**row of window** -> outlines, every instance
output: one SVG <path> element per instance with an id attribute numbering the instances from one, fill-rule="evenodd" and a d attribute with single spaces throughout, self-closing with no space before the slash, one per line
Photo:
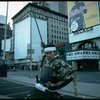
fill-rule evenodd
<path id="1" fill-rule="evenodd" d="M 56 20 L 52 19 L 51 20 L 52 23 L 60 26 L 60 25 L 64 27 L 64 26 L 67 27 L 68 25 L 68 23 L 66 22 L 59 21 L 55 19 Z"/>
<path id="2" fill-rule="evenodd" d="M 61 31 L 67 31 L 67 27 L 61 26 L 61 28 L 59 24 L 59 26 L 57 25 L 51 24 L 51 28 L 63 30 Z"/>
<path id="3" fill-rule="evenodd" d="M 51 30 L 52 33 L 54 33 L 54 34 L 61 34 L 61 35 L 65 35 L 66 36 L 66 32 L 67 32 L 67 27 L 66 26 L 68 25 L 65 22 L 58 21 L 62 19 L 58 19 L 58 20 L 57 19 L 53 19 L 53 18 L 56 18 L 56 17 L 54 17 L 55 14 L 53 15 L 53 18 L 50 18 L 50 16 L 47 15 L 47 14 L 50 14 L 48 13 L 45 15 L 48 16 L 50 18 L 50 21 L 47 22 L 51 22 L 49 23 L 50 24 L 51 23 L 51 28 L 49 27 L 50 30 Z M 58 38 L 57 39 L 61 39 L 62 41 L 66 41 L 66 37 L 64 37 L 64 36 L 62 37 L 62 36 L 56 36 L 56 35 L 52 35 L 52 38 L 54 37 L 54 39 Z M 45 13 L 45 11 L 41 10 L 41 12 L 39 12 L 40 11 L 40 9 L 37 9 L 36 12 L 43 14 L 41 16 L 43 16 L 44 13 Z M 54 43 L 59 43 L 59 41 L 57 42 L 57 40 L 51 40 L 54 41 Z M 60 31 L 54 29 L 59 29 Z M 56 23 L 57 25 L 54 24 Z M 41 17 L 42 19 L 43 17 Z M 49 24 L 47 23 L 47 25 Z M 61 26 L 60 28 L 59 26 Z M 47 30 L 49 32 L 49 30 Z M 40 15 L 38 14 L 40 16 Z M 59 26 L 58 25 L 59 24 Z M 57 15 L 58 16 L 58 15 Z M 61 17 L 61 16 L 60 17 Z M 39 17 L 40 18 L 40 17 Z M 58 17 L 57 17 L 58 18 Z M 62 17 L 63 18 L 63 17 Z M 53 29 L 52 29 L 53 28 Z M 65 31 L 65 32 L 64 31 Z M 61 42 L 60 42 L 61 43 Z"/>
<path id="4" fill-rule="evenodd" d="M 52 40 L 52 43 L 55 44 L 59 44 L 65 42 L 63 41 L 64 42 L 57 40 Z"/>
<path id="5" fill-rule="evenodd" d="M 56 35 L 52 35 L 52 39 L 59 39 L 66 40 L 66 37 L 60 36 L 57 35 L 56 37 Z"/>
<path id="6" fill-rule="evenodd" d="M 65 35 L 66 37 L 67 33 L 66 32 L 55 30 L 52 29 L 51 32 L 55 34 Z"/>
<path id="7" fill-rule="evenodd" d="M 5 29 L 5 24 L 1 24 L 0 27 L 0 29 Z M 7 29 L 10 30 L 11 30 L 10 26 L 8 25 L 7 24 Z"/>

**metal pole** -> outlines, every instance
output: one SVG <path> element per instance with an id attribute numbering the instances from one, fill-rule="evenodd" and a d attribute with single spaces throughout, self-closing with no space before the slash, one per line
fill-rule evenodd
<path id="1" fill-rule="evenodd" d="M 43 57 L 43 53 L 45 44 L 43 41 L 40 31 L 39 26 L 37 22 L 35 14 L 33 13 L 35 21 L 39 34 L 41 42 L 42 51 L 41 52 Z"/>
<path id="2" fill-rule="evenodd" d="M 7 4 L 6 13 L 6 18 L 5 29 L 4 40 L 4 44 L 3 57 L 4 63 L 6 63 L 6 59 L 5 61 L 6 57 L 5 59 L 6 46 L 6 38 L 7 28 L 7 24 L 8 12 L 8 2 L 7 0 Z"/>
<path id="3" fill-rule="evenodd" d="M 74 86 L 74 95 L 77 96 L 78 96 L 77 85 L 77 76 L 75 76 L 73 80 Z"/>
<path id="4" fill-rule="evenodd" d="M 31 70 L 30 75 L 31 73 L 30 77 L 32 77 L 32 17 L 30 12 L 30 72 Z"/>
<path id="5" fill-rule="evenodd" d="M 35 15 L 34 13 L 34 17 L 38 30 L 41 41 L 42 42 L 43 42 L 41 34 L 39 28 Z"/>

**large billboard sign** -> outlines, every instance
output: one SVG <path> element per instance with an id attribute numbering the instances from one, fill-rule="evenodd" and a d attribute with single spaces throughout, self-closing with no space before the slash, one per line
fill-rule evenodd
<path id="1" fill-rule="evenodd" d="M 5 51 L 10 51 L 11 41 L 11 37 L 10 39 L 6 39 L 6 47 Z M 4 44 L 5 40 L 2 40 L 2 50 L 4 50 Z"/>
<path id="2" fill-rule="evenodd" d="M 0 24 L 5 24 L 6 22 L 6 16 L 0 15 Z"/>
<path id="3" fill-rule="evenodd" d="M 28 17 L 27 18 L 17 23 L 15 23 L 15 30 L 14 28 L 15 34 L 15 46 L 14 53 L 14 57 L 15 61 L 17 59 L 24 59 L 28 57 L 28 54 L 29 56 L 31 51 L 32 53 L 32 58 L 34 61 L 38 61 L 41 60 L 41 41 L 37 27 L 34 17 L 31 17 L 32 19 L 32 29 L 29 27 L 31 27 L 30 24 L 31 22 L 30 17 Z M 47 42 L 47 21 L 45 20 L 40 19 L 36 19 L 40 30 L 43 41 L 46 45 Z M 30 49 L 30 44 L 32 45 L 32 49 Z"/>
<path id="4" fill-rule="evenodd" d="M 69 28 L 69 33 L 70 33 L 84 29 L 94 26 L 100 24 L 99 14 L 99 10 L 98 1 L 69 1 L 68 4 L 68 14 Z"/>
<path id="5" fill-rule="evenodd" d="M 76 60 L 89 59 L 100 59 L 100 51 L 86 50 L 81 50 L 79 51 L 75 51 L 66 53 L 66 60 Z"/>
<path id="6" fill-rule="evenodd" d="M 30 23 L 30 18 L 29 17 L 17 23 L 15 23 L 15 29 L 14 27 L 15 36 L 15 44 L 14 47 L 15 45 L 14 50 L 14 59 L 22 59 L 27 57 L 27 43 L 30 43 L 30 25 L 29 27 Z"/>

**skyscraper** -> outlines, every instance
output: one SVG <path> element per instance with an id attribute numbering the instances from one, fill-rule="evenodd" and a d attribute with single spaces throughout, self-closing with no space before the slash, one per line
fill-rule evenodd
<path id="1" fill-rule="evenodd" d="M 46 2 L 50 4 L 49 5 L 50 9 L 65 15 L 67 15 L 67 2 L 65 1 L 54 1 L 50 2 Z"/>
<path id="2" fill-rule="evenodd" d="M 40 6 L 48 8 L 51 10 L 58 12 L 62 14 L 67 15 L 67 2 L 65 1 L 32 1 L 32 3 L 33 3 Z"/>

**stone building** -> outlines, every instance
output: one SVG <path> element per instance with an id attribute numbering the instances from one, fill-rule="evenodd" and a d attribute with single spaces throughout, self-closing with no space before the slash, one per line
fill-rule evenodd
<path id="1" fill-rule="evenodd" d="M 22 9 L 12 18 L 13 22 L 13 45 L 14 43 L 13 47 L 13 51 L 14 49 L 15 43 L 14 45 L 15 36 L 14 31 L 15 33 L 15 24 L 17 24 L 23 21 L 27 18 L 30 17 L 43 20 L 47 21 L 47 43 L 51 42 L 56 45 L 56 44 L 65 43 L 63 42 L 68 42 L 68 19 L 67 21 L 68 17 L 67 16 L 54 11 L 49 9 L 46 7 L 40 6 L 33 3 L 29 3 Z M 26 57 L 23 61 L 25 60 L 26 62 Z M 42 32 L 41 34 L 43 34 Z M 22 61 L 21 59 L 20 61 Z M 23 26 L 22 27 L 23 29 Z"/>

